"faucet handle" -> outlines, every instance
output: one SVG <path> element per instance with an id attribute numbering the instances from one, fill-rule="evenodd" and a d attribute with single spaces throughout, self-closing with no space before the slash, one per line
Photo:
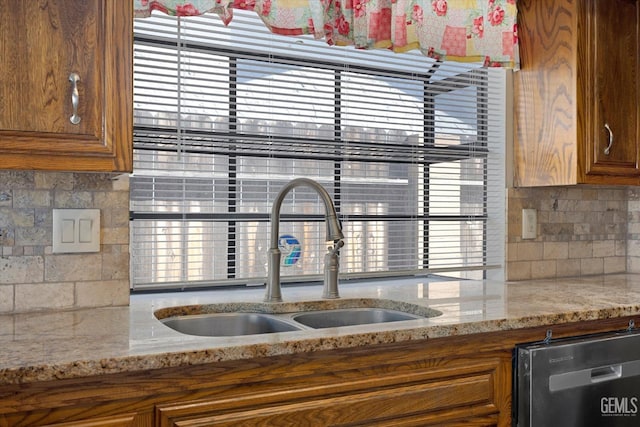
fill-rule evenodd
<path id="1" fill-rule="evenodd" d="M 339 255 L 339 251 L 344 245 L 344 241 L 341 239 L 337 239 L 339 240 L 335 240 L 333 246 L 329 246 L 328 248 L 329 254 L 334 255 Z"/>
<path id="2" fill-rule="evenodd" d="M 340 239 L 334 241 L 333 246 L 329 246 L 327 254 L 325 256 L 324 275 L 323 298 L 328 299 L 332 299 L 339 298 L 338 283 L 339 261 L 339 251 L 344 245 L 344 241 Z"/>

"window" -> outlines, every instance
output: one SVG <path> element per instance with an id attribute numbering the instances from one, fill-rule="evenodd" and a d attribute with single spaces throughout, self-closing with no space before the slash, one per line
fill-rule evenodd
<path id="1" fill-rule="evenodd" d="M 264 28 L 255 14 L 237 11 L 229 29 L 215 16 L 176 18 L 158 14 L 135 22 L 134 69 L 134 172 L 131 178 L 131 280 L 135 290 L 261 283 L 265 282 L 271 203 L 283 185 L 297 176 L 317 180 L 332 196 L 343 225 L 346 243 L 341 252 L 341 278 L 420 274 L 443 272 L 460 277 L 481 278 L 487 268 L 503 263 L 505 70 L 481 68 L 478 64 L 440 63 L 415 52 L 396 54 L 384 50 L 364 51 L 326 45 L 324 41 L 273 35 Z M 326 250 L 323 207 L 314 191 L 299 186 L 288 195 L 282 210 L 280 231 L 283 256 L 282 281 L 311 281 L 320 279 Z"/>

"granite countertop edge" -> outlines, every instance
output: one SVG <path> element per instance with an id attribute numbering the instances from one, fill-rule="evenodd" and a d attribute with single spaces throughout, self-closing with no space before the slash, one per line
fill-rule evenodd
<path id="1" fill-rule="evenodd" d="M 505 331 L 540 326 L 640 315 L 640 275 L 621 274 L 586 278 L 509 283 L 478 281 L 471 285 L 466 282 L 456 282 L 451 287 L 467 290 L 474 288 L 479 291 L 460 292 L 458 297 L 446 295 L 447 282 L 436 284 L 412 283 L 392 287 L 381 294 L 380 289 L 370 294 L 386 299 L 411 302 L 444 312 L 442 316 L 416 321 L 405 321 L 392 324 L 340 328 L 227 339 L 210 339 L 184 336 L 161 325 L 151 314 L 159 310 L 182 305 L 199 306 L 219 300 L 219 296 L 192 295 L 166 299 L 161 296 L 133 298 L 130 307 L 110 307 L 88 310 L 78 310 L 55 313 L 28 313 L 0 316 L 13 322 L 11 332 L 0 330 L 0 363 L 0 382 L 3 386 L 110 374 L 139 372 L 148 370 L 299 353 L 428 339 L 488 332 Z M 52 318 L 74 327 L 74 332 L 40 330 L 32 325 L 47 323 L 54 329 Z M 112 323 L 114 328 L 92 337 L 89 331 L 96 327 L 93 322 L 103 324 Z M 308 299 L 311 291 L 306 289 L 292 297 L 298 300 Z M 249 292 L 235 296 L 235 300 L 245 300 L 256 296 Z M 415 298 L 416 290 L 423 292 L 429 287 L 430 297 Z M 345 292 L 348 297 L 363 294 L 355 287 Z M 441 298 L 433 297 L 439 288 L 445 293 Z"/>

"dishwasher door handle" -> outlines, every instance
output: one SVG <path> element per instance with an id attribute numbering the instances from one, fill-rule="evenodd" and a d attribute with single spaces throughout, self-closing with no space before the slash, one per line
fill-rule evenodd
<path id="1" fill-rule="evenodd" d="M 602 367 L 592 369 L 590 375 L 591 383 L 599 383 L 621 378 L 622 374 L 622 365 L 618 364 L 617 365 L 613 365 Z"/>
<path id="2" fill-rule="evenodd" d="M 613 380 L 630 377 L 640 376 L 640 360 L 634 360 L 618 364 L 608 365 L 592 368 L 553 374 L 548 377 L 549 383 L 549 391 L 552 392 L 581 387 Z"/>

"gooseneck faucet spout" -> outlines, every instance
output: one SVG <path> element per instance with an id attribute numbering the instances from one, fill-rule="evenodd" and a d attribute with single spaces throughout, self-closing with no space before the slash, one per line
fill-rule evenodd
<path id="1" fill-rule="evenodd" d="M 281 189 L 273 203 L 270 219 L 271 227 L 270 246 L 268 256 L 268 274 L 266 287 L 265 302 L 282 302 L 280 275 L 280 264 L 281 254 L 278 243 L 279 237 L 280 208 L 287 194 L 295 187 L 306 186 L 315 190 L 320 196 L 323 201 L 325 209 L 326 241 L 334 241 L 334 249 L 330 248 L 331 256 L 325 259 L 325 264 L 329 258 L 332 265 L 325 265 L 325 280 L 323 298 L 338 298 L 337 279 L 338 260 L 337 255 L 340 248 L 345 243 L 341 242 L 344 237 L 333 202 L 327 191 L 319 183 L 307 178 L 296 178 L 289 182 Z M 327 268 L 331 269 L 331 274 L 327 274 Z"/>

